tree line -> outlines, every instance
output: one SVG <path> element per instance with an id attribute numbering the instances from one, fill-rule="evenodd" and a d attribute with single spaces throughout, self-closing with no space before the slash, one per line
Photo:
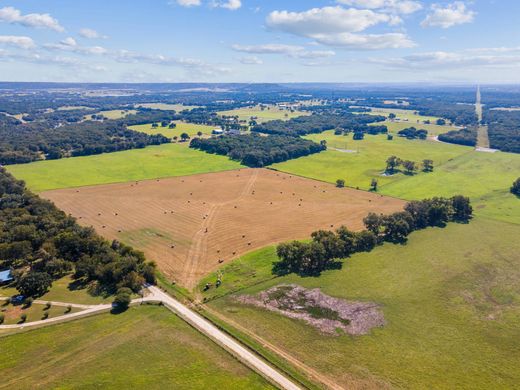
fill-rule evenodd
<path id="1" fill-rule="evenodd" d="M 93 229 L 79 226 L 74 219 L 57 208 L 53 203 L 42 199 L 25 188 L 24 182 L 17 180 L 4 169 L 0 167 L 0 269 L 10 269 L 15 279 L 14 285 L 20 293 L 26 296 L 42 296 L 51 286 L 53 281 L 70 273 L 77 283 L 88 285 L 98 291 L 114 292 L 118 288 L 126 287 L 138 292 L 145 281 L 151 283 L 155 283 L 155 264 L 146 261 L 143 253 L 116 241 L 110 243 L 95 233 Z"/>
<path id="2" fill-rule="evenodd" d="M 111 120 L 102 122 L 87 121 L 78 123 L 69 123 L 55 127 L 51 126 L 46 122 L 39 122 L 23 123 L 10 117 L 0 114 L 0 164 L 4 165 L 22 163 L 45 159 L 58 159 L 63 157 L 82 156 L 138 148 L 170 142 L 168 138 L 161 135 L 149 135 L 128 129 L 126 123 L 119 120 L 115 121 Z"/>
<path id="3" fill-rule="evenodd" d="M 488 134 L 491 148 L 498 149 L 505 152 L 520 153 L 520 111 L 510 111 L 486 110 L 484 119 L 488 126 Z"/>
<path id="4" fill-rule="evenodd" d="M 248 135 L 227 136 L 225 135 L 206 139 L 200 138 L 193 138 L 190 143 L 191 148 L 198 149 L 210 153 L 229 156 L 231 159 L 239 161 L 244 165 L 251 167 L 261 167 L 288 160 L 320 152 L 327 149 L 325 143 L 318 144 L 312 141 L 296 137 L 275 135 L 269 136 L 261 136 L 257 134 L 246 134 Z"/>
<path id="5" fill-rule="evenodd" d="M 370 134 L 385 133 L 389 130 L 384 125 L 376 126 L 368 126 L 368 124 L 385 121 L 386 117 L 381 116 L 362 114 L 357 115 L 349 112 L 341 114 L 321 113 L 293 118 L 287 121 L 279 120 L 269 121 L 252 127 L 250 131 L 268 134 L 299 136 L 314 133 L 321 133 L 328 130 L 340 129 L 347 132 L 362 133 L 372 133 Z"/>
<path id="6" fill-rule="evenodd" d="M 449 143 L 462 145 L 469 146 L 476 146 L 477 140 L 477 130 L 474 128 L 464 128 L 459 130 L 453 130 L 438 136 L 438 140 Z"/>
<path id="7" fill-rule="evenodd" d="M 364 219 L 365 230 L 354 232 L 343 226 L 334 231 L 320 230 L 312 233 L 310 242 L 293 241 L 277 245 L 277 254 L 280 260 L 273 264 L 273 273 L 280 275 L 294 273 L 304 276 L 318 276 L 323 271 L 329 269 L 336 269 L 341 267 L 341 259 L 345 259 L 358 252 L 369 252 L 377 246 L 385 242 L 405 244 L 410 233 L 414 231 L 436 226 L 443 227 L 450 222 L 468 223 L 472 216 L 472 208 L 469 198 L 460 195 L 450 198 L 435 198 L 407 203 L 403 211 L 387 215 L 380 215 L 370 212 Z"/>

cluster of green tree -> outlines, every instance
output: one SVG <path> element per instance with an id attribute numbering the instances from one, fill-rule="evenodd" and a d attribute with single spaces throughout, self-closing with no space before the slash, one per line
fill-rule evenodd
<path id="1" fill-rule="evenodd" d="M 438 140 L 444 142 L 462 145 L 469 146 L 475 146 L 477 142 L 477 131 L 473 128 L 464 128 L 459 130 L 453 130 L 438 136 Z"/>
<path id="2" fill-rule="evenodd" d="M 346 132 L 363 133 L 377 134 L 378 133 L 386 133 L 388 130 L 386 126 L 369 126 L 367 124 L 384 121 L 386 118 L 382 116 L 368 115 L 362 114 L 358 115 L 346 113 L 341 115 L 333 114 L 316 114 L 294 118 L 287 121 L 278 120 L 270 121 L 252 127 L 250 131 L 269 134 L 299 136 L 314 133 L 321 133 L 328 130 L 340 129 Z"/>
<path id="3" fill-rule="evenodd" d="M 0 164 L 4 165 L 29 162 L 44 159 L 58 159 L 63 157 L 80 156 L 112 152 L 136 148 L 142 148 L 148 145 L 156 145 L 171 141 L 162 135 L 149 135 L 128 129 L 125 124 L 120 121 L 113 121 L 97 122 L 89 121 L 61 126 L 53 128 L 42 122 L 22 123 L 4 115 L 0 115 Z"/>
<path id="4" fill-rule="evenodd" d="M 519 197 L 520 197 L 520 178 L 518 178 L 512 185 L 510 189 L 510 192 L 515 195 Z"/>
<path id="5" fill-rule="evenodd" d="M 484 119 L 488 126 L 488 133 L 490 145 L 491 148 L 498 149 L 505 152 L 520 153 L 520 111 L 486 110 Z"/>
<path id="6" fill-rule="evenodd" d="M 419 129 L 419 130 L 414 127 L 411 127 L 400 130 L 397 134 L 402 137 L 406 137 L 408 139 L 420 139 L 424 140 L 426 139 L 428 135 L 428 131 L 423 129 Z"/>
<path id="7" fill-rule="evenodd" d="M 0 269 L 11 269 L 15 279 L 14 284 L 20 293 L 27 296 L 42 296 L 50 287 L 53 281 L 71 272 L 78 283 L 87 283 L 96 282 L 100 290 L 112 292 L 117 288 L 126 287 L 138 292 L 144 282 L 155 283 L 155 264 L 146 262 L 144 254 L 116 241 L 109 243 L 95 233 L 93 229 L 79 226 L 74 219 L 68 216 L 49 201 L 40 198 L 26 189 L 23 182 L 17 180 L 4 169 L 0 167 Z"/>
<path id="8" fill-rule="evenodd" d="M 409 160 L 403 160 L 396 156 L 390 156 L 386 161 L 386 166 L 385 173 L 390 174 L 395 174 L 398 170 L 399 167 L 403 167 L 404 173 L 412 175 L 418 170 L 419 166 L 416 162 Z M 433 161 L 429 159 L 424 159 L 422 162 L 422 167 L 424 172 L 432 172 L 434 168 Z"/>
<path id="9" fill-rule="evenodd" d="M 229 156 L 231 159 L 239 161 L 246 166 L 255 167 L 261 167 L 280 162 L 320 152 L 326 149 L 325 143 L 318 144 L 314 142 L 296 137 L 272 135 L 267 137 L 256 134 L 247 134 L 249 135 L 227 136 L 220 136 L 207 139 L 199 138 L 193 138 L 190 143 L 191 148 L 199 149 L 208 153 L 212 153 Z"/>
<path id="10" fill-rule="evenodd" d="M 341 267 L 340 259 L 347 258 L 357 252 L 365 252 L 370 251 L 377 245 L 387 242 L 406 244 L 408 236 L 411 232 L 433 226 L 443 227 L 450 222 L 457 222 L 466 223 L 472 218 L 472 208 L 469 198 L 462 196 L 457 196 L 450 198 L 436 198 L 419 201 L 413 201 L 405 205 L 404 211 L 398 212 L 388 215 L 379 215 L 371 213 L 364 218 L 365 230 L 358 232 L 352 232 L 343 226 L 334 231 L 317 231 L 311 234 L 312 242 L 294 241 L 278 245 L 277 254 L 280 260 L 273 264 L 273 272 L 278 275 L 292 273 L 303 275 L 319 276 L 322 271 Z"/>

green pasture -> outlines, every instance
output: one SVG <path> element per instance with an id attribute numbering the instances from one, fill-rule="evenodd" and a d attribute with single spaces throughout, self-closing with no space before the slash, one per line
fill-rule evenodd
<path id="1" fill-rule="evenodd" d="M 218 112 L 219 115 L 232 116 L 238 116 L 240 121 L 241 120 L 249 121 L 251 117 L 257 117 L 257 122 L 261 123 L 264 122 L 274 120 L 288 120 L 297 117 L 306 115 L 310 115 L 310 113 L 302 111 L 298 111 L 292 112 L 288 110 L 278 108 L 277 106 L 268 106 L 263 110 L 258 106 L 254 107 L 249 107 L 241 108 L 233 110 L 223 111 Z"/>
<path id="2" fill-rule="evenodd" d="M 2 353 L 0 368 L 2 375 L 0 389 L 56 388 L 65 389 L 163 389 L 167 388 L 188 389 L 272 389 L 268 383 L 218 346 L 166 309 L 153 306 L 132 307 L 121 315 L 103 314 L 71 322 L 12 335 L 0 337 L 0 349 Z"/>
<path id="3" fill-rule="evenodd" d="M 177 112 L 180 112 L 184 110 L 191 110 L 198 107 L 199 106 L 191 106 L 179 104 L 159 103 L 147 103 L 143 104 L 138 104 L 137 107 L 141 107 L 154 109 L 163 110 L 173 110 Z"/>
<path id="4" fill-rule="evenodd" d="M 222 288 L 232 290 L 241 283 L 236 276 L 243 275 L 243 286 L 252 286 L 232 295 L 209 301 L 211 307 L 236 322 L 347 388 L 396 388 L 475 389 L 514 389 L 520 381 L 518 366 L 520 359 L 520 259 L 520 229 L 518 225 L 477 217 L 468 224 L 450 224 L 445 228 L 432 228 L 412 233 L 407 245 L 385 244 L 368 253 L 359 253 L 345 260 L 341 270 L 326 271 L 319 277 L 300 277 L 293 275 L 272 279 L 270 268 L 275 248 L 259 251 L 245 263 L 230 264 L 224 267 Z M 283 283 L 295 283 L 308 288 L 321 288 L 324 293 L 349 300 L 370 301 L 380 305 L 387 324 L 363 336 L 325 335 L 300 320 L 290 319 L 269 311 L 238 303 L 233 297 L 238 294 L 253 294 Z M 210 289 L 207 298 L 220 295 Z M 252 279 L 250 267 L 258 271 Z"/>
<path id="5" fill-rule="evenodd" d="M 420 164 L 424 159 L 430 159 L 434 161 L 434 165 L 438 166 L 463 154 L 471 152 L 472 148 L 455 145 L 449 145 L 427 140 L 408 140 L 399 136 L 387 141 L 387 135 L 366 135 L 364 140 L 354 141 L 351 134 L 346 136 L 340 135 L 334 135 L 333 131 L 328 131 L 321 134 L 315 134 L 305 137 L 318 142 L 322 140 L 327 140 L 328 151 L 272 165 L 272 168 L 285 172 L 333 183 L 338 179 L 344 179 L 347 186 L 369 189 L 372 178 L 376 178 L 380 186 L 395 181 L 406 180 L 410 177 L 400 173 L 390 176 L 383 176 L 386 165 L 386 159 L 390 156 L 395 155 L 403 159 L 415 161 Z M 427 176 L 431 174 L 419 172 L 416 176 Z"/>
<path id="6" fill-rule="evenodd" d="M 165 144 L 157 146 L 151 146 L 144 148 L 97 155 L 34 162 L 32 163 L 7 166 L 8 171 L 18 178 L 25 180 L 29 188 L 36 192 L 40 192 L 53 189 L 139 180 L 188 175 L 236 169 L 242 167 L 239 163 L 231 160 L 226 156 L 213 155 L 188 148 L 180 144 Z"/>
<path id="7" fill-rule="evenodd" d="M 191 137 L 197 136 L 197 134 L 199 131 L 206 135 L 210 135 L 214 127 L 210 126 L 194 124 L 177 121 L 175 120 L 176 126 L 173 130 L 168 127 L 161 127 L 160 123 L 158 128 L 153 128 L 151 123 L 149 124 L 130 126 L 129 129 L 145 133 L 150 135 L 161 134 L 169 138 L 178 137 L 183 133 L 187 133 Z"/>

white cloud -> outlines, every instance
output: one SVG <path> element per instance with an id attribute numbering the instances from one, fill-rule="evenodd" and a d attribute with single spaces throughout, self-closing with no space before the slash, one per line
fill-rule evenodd
<path id="1" fill-rule="evenodd" d="M 201 4 L 201 0 L 176 0 L 176 4 L 181 5 L 179 6 L 187 7 L 200 6 Z M 171 1 L 170 3 L 172 3 Z"/>
<path id="2" fill-rule="evenodd" d="M 51 29 L 59 32 L 63 32 L 64 28 L 60 25 L 58 21 L 48 14 L 39 14 L 35 13 L 24 15 L 21 14 L 21 12 L 13 7 L 5 7 L 0 9 L 0 22 L 4 22 L 12 24 L 19 24 L 27 27 L 44 28 Z"/>
<path id="3" fill-rule="evenodd" d="M 341 4 L 348 5 L 360 8 L 371 9 L 378 9 L 386 12 L 404 14 L 411 14 L 418 11 L 422 9 L 422 5 L 419 1 L 407 0 L 337 0 L 337 2 Z"/>
<path id="4" fill-rule="evenodd" d="M 263 61 L 259 58 L 256 56 L 247 56 L 239 58 L 239 60 L 242 64 L 249 65 L 259 65 L 263 64 Z"/>
<path id="5" fill-rule="evenodd" d="M 0 36 L 0 44 L 4 44 L 6 45 L 13 46 L 24 49 L 29 49 L 35 47 L 35 43 L 34 42 L 30 37 L 22 36 Z"/>
<path id="6" fill-rule="evenodd" d="M 467 69 L 471 67 L 520 67 L 520 55 L 514 55 L 478 54 L 475 54 L 470 50 L 460 52 L 449 52 L 441 51 L 421 53 L 398 58 L 371 59 L 370 62 L 381 64 L 391 68 L 415 70 L 450 68 L 461 69 Z"/>
<path id="7" fill-rule="evenodd" d="M 371 50 L 393 48 L 407 48 L 415 46 L 414 42 L 405 34 L 401 33 L 371 34 L 358 34 L 368 28 L 383 23 L 394 26 L 402 21 L 399 16 L 376 12 L 369 9 L 346 9 L 340 6 L 331 7 L 315 8 L 302 12 L 274 11 L 267 17 L 266 24 L 270 28 L 313 39 L 320 44 L 358 50 Z"/>
<path id="8" fill-rule="evenodd" d="M 101 34 L 95 30 L 88 28 L 83 28 L 79 31 L 79 35 L 85 38 L 90 39 L 104 39 L 109 38 L 105 35 Z"/>
<path id="9" fill-rule="evenodd" d="M 215 4 L 217 7 L 224 8 L 231 10 L 236 10 L 240 8 L 241 8 L 242 5 L 241 0 L 226 0 L 228 1 L 220 2 L 216 2 Z"/>
<path id="10" fill-rule="evenodd" d="M 375 50 L 386 49 L 409 48 L 417 46 L 406 34 L 400 33 L 374 34 L 362 34 L 342 33 L 333 35 L 319 34 L 314 36 L 317 42 L 326 45 L 356 50 Z"/>
<path id="11" fill-rule="evenodd" d="M 295 45 L 275 44 L 251 45 L 240 45 L 236 44 L 232 45 L 232 49 L 236 51 L 255 54 L 281 54 L 296 58 L 317 58 L 330 57 L 335 55 L 335 51 L 327 50 L 322 51 L 320 50 L 313 51 L 311 50 L 307 50 L 302 46 Z"/>
<path id="12" fill-rule="evenodd" d="M 430 7 L 433 12 L 424 19 L 421 24 L 422 27 L 435 27 L 448 28 L 453 26 L 472 22 L 476 14 L 474 11 L 467 9 L 466 4 L 460 1 L 456 1 L 443 7 L 441 4 L 434 4 Z"/>
<path id="13" fill-rule="evenodd" d="M 311 37 L 315 34 L 320 34 L 346 32 L 359 32 L 377 24 L 385 22 L 391 22 L 392 17 L 386 14 L 378 13 L 371 10 L 345 9 L 339 6 L 331 7 L 315 8 L 302 12 L 274 11 L 269 14 L 266 21 L 267 26 L 274 29 L 298 35 Z"/>
<path id="14" fill-rule="evenodd" d="M 108 50 L 100 46 L 83 46 L 79 45 L 74 38 L 69 37 L 57 43 L 44 44 L 43 47 L 48 50 L 65 51 L 73 52 L 81 54 L 92 55 L 102 55 L 107 54 Z"/>

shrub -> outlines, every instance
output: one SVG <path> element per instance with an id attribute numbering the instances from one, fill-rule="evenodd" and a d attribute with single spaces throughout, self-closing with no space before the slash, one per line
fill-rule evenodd
<path id="1" fill-rule="evenodd" d="M 123 287 L 118 290 L 114 300 L 114 304 L 119 308 L 123 310 L 127 309 L 131 302 L 131 296 L 132 292 L 129 288 Z"/>
<path id="2" fill-rule="evenodd" d="M 27 319 L 27 314 L 25 313 L 23 313 L 20 318 L 21 322 L 25 322 Z"/>
<path id="3" fill-rule="evenodd" d="M 341 179 L 337 179 L 336 182 L 336 187 L 341 188 L 345 187 L 345 180 Z"/>
<path id="4" fill-rule="evenodd" d="M 51 307 L 51 303 L 49 302 L 48 301 L 45 305 L 44 310 L 49 310 Z"/>
<path id="5" fill-rule="evenodd" d="M 511 188 L 510 187 L 510 192 L 515 195 L 518 196 L 520 196 L 520 178 L 518 178 L 513 184 Z"/>
<path id="6" fill-rule="evenodd" d="M 24 303 L 26 307 L 30 307 L 33 303 L 33 298 L 29 297 L 25 299 L 24 302 Z"/>
<path id="7" fill-rule="evenodd" d="M 1 325 L 4 321 L 5 317 L 3 313 L 0 313 L 0 323 Z"/>

